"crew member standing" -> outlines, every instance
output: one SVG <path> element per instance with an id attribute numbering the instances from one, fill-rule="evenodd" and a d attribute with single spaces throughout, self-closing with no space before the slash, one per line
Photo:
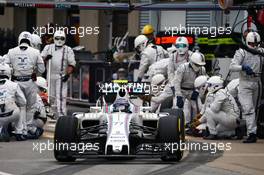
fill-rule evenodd
<path id="1" fill-rule="evenodd" d="M 260 75 L 262 71 L 263 61 L 263 57 L 259 55 L 251 53 L 244 49 L 238 49 L 235 54 L 230 65 L 230 70 L 235 71 L 240 73 L 239 78 L 238 97 L 242 107 L 242 116 L 246 121 L 248 138 L 243 143 L 254 143 L 257 141 L 257 137 L 256 132 L 257 132 L 256 117 L 256 107 L 258 106 L 261 95 L 261 90 L 262 88 Z M 263 52 L 263 48 L 260 47 L 260 35 L 256 32 L 248 32 L 246 39 L 246 43 L 249 48 L 257 50 Z"/>
<path id="2" fill-rule="evenodd" d="M 59 30 L 54 33 L 54 44 L 52 44 L 46 45 L 41 54 L 45 61 L 46 62 L 50 61 L 49 62 L 47 68 L 47 77 L 49 80 L 49 91 L 48 93 L 50 97 L 50 101 L 52 106 L 56 106 L 56 117 L 66 116 L 67 114 L 66 103 L 67 93 L 68 85 L 67 87 L 67 82 L 70 76 L 73 72 L 76 64 L 74 52 L 73 51 L 69 46 L 65 45 L 66 37 L 66 36 L 64 32 Z"/>
<path id="3" fill-rule="evenodd" d="M 9 50 L 5 58 L 6 63 L 10 65 L 13 69 L 12 77 L 14 81 L 18 83 L 26 98 L 27 104 L 26 109 L 22 108 L 20 109 L 21 117 L 20 116 L 21 124 L 21 128 L 18 129 L 17 140 L 26 140 L 27 138 L 26 112 L 31 110 L 33 105 L 36 103 L 37 88 L 35 84 L 32 82 L 36 80 L 36 72 L 43 73 L 45 69 L 44 63 L 39 51 L 31 46 L 32 39 L 30 32 L 22 32 L 19 36 L 18 42 L 18 46 Z"/>

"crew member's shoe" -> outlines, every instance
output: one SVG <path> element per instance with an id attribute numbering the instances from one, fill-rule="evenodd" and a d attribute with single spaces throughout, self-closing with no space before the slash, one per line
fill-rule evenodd
<path id="1" fill-rule="evenodd" d="M 43 134 L 44 130 L 41 128 L 36 128 L 35 134 L 34 132 L 33 134 L 30 130 L 29 132 L 28 130 L 27 139 L 37 139 Z"/>
<path id="2" fill-rule="evenodd" d="M 203 129 L 202 136 L 205 137 L 206 137 L 210 135 L 209 129 L 206 125 L 206 129 L 204 131 Z"/>
<path id="3" fill-rule="evenodd" d="M 16 134 L 15 136 L 17 141 L 23 141 L 27 140 L 27 135 L 20 134 Z"/>
<path id="4" fill-rule="evenodd" d="M 192 133 L 193 129 L 189 128 L 186 128 L 185 133 L 187 135 L 192 136 L 193 135 L 193 131 Z"/>
<path id="5" fill-rule="evenodd" d="M 36 131 L 36 134 L 37 138 L 41 137 L 44 132 L 43 128 L 39 128 L 39 126 Z"/>
<path id="6" fill-rule="evenodd" d="M 235 133 L 236 136 L 236 139 L 239 140 L 243 139 L 243 134 L 242 127 L 240 126 L 236 128 L 235 131 L 236 135 Z"/>
<path id="7" fill-rule="evenodd" d="M 4 127 L 0 128 L 0 141 L 9 142 L 10 140 L 10 136 L 7 129 L 9 128 L 6 126 L 2 126 Z"/>
<path id="8" fill-rule="evenodd" d="M 242 142 L 245 143 L 256 143 L 257 141 L 257 135 L 253 133 L 250 133 L 247 139 Z"/>

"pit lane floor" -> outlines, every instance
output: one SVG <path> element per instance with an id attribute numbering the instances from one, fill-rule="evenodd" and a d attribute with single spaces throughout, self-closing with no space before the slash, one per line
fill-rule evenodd
<path id="1" fill-rule="evenodd" d="M 247 147 L 243 144 L 236 141 L 232 141 L 232 148 L 234 151 L 226 152 L 218 150 L 214 153 L 207 151 L 186 151 L 184 157 L 180 162 L 174 163 L 169 163 L 163 162 L 159 159 L 148 159 L 120 160 L 90 159 L 81 159 L 73 163 L 59 163 L 55 161 L 52 150 L 46 150 L 40 153 L 40 151 L 33 146 L 42 143 L 52 142 L 52 140 L 44 138 L 38 140 L 32 140 L 21 142 L 12 141 L 8 143 L 0 143 L 0 175 L 20 174 L 27 175 L 39 174 L 43 175 L 58 174 L 69 175 L 73 174 L 88 175 L 124 175 L 128 174 L 133 175 L 156 175 L 160 174 L 165 175 L 177 174 L 192 175 L 212 174 L 217 175 L 227 175 L 231 174 L 235 175 L 242 174 L 263 174 L 264 170 L 263 163 L 264 159 L 263 148 L 263 140 L 256 144 L 248 145 Z M 195 142 L 200 142 L 200 140 L 196 140 L 196 138 L 189 138 Z"/>
<path id="2" fill-rule="evenodd" d="M 264 140 L 258 140 L 258 143 L 254 144 L 242 144 L 241 141 L 231 141 L 227 140 L 217 141 L 225 144 L 230 142 L 232 150 L 224 151 L 217 149 L 213 154 L 211 150 L 196 150 L 186 151 L 182 160 L 176 163 L 169 163 L 163 162 L 159 159 L 150 159 L 118 160 L 112 161 L 104 159 L 81 159 L 73 163 L 59 163 L 54 159 L 52 150 L 46 150 L 40 153 L 40 150 L 37 150 L 35 146 L 41 143 L 52 143 L 53 132 L 48 132 L 48 138 L 47 133 L 39 140 L 30 140 L 22 142 L 17 142 L 13 140 L 8 143 L 0 142 L 0 175 L 13 175 L 17 174 L 28 175 L 38 174 L 45 175 L 61 174 L 66 175 L 106 175 L 127 175 L 125 174 L 134 175 L 170 175 L 174 174 L 195 175 L 213 174 L 216 175 L 238 175 L 243 174 L 262 175 L 264 171 L 263 161 L 264 163 Z M 193 143 L 205 143 L 201 138 L 186 137 Z M 72 108 L 75 111 L 79 109 Z M 216 142 L 208 142 L 212 144 Z"/>

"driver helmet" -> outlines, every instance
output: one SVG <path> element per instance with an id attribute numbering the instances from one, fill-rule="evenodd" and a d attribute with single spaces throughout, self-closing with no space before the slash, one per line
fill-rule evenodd
<path id="1" fill-rule="evenodd" d="M 113 104 L 113 111 L 116 112 L 120 112 L 118 111 L 124 112 L 129 111 L 130 105 L 127 99 L 125 98 L 118 98 L 118 100 L 117 98 Z"/>
<path id="2" fill-rule="evenodd" d="M 118 93 L 116 99 L 113 104 L 113 111 L 115 112 L 119 112 L 119 111 L 123 112 L 127 112 L 130 111 L 130 104 L 128 100 L 127 90 L 124 88 L 120 88 Z"/>

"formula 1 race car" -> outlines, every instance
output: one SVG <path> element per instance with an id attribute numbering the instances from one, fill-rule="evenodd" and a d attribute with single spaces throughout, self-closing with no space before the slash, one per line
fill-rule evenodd
<path id="1" fill-rule="evenodd" d="M 184 152 L 180 149 L 180 144 L 184 142 L 185 138 L 184 130 L 184 116 L 182 110 L 172 109 L 158 114 L 150 112 L 150 107 L 138 106 L 133 103 L 126 88 L 120 88 L 117 93 L 115 100 L 109 107 L 102 96 L 101 99 L 101 107 L 98 100 L 95 107 L 90 107 L 90 112 L 86 113 L 75 113 L 71 116 L 65 116 L 59 118 L 56 125 L 54 141 L 55 145 L 54 151 L 54 155 L 57 161 L 64 162 L 69 162 L 74 161 L 78 158 L 94 158 L 101 157 L 110 159 L 113 158 L 145 158 L 149 157 L 152 158 L 156 157 L 160 158 L 164 161 L 181 161 Z"/>

